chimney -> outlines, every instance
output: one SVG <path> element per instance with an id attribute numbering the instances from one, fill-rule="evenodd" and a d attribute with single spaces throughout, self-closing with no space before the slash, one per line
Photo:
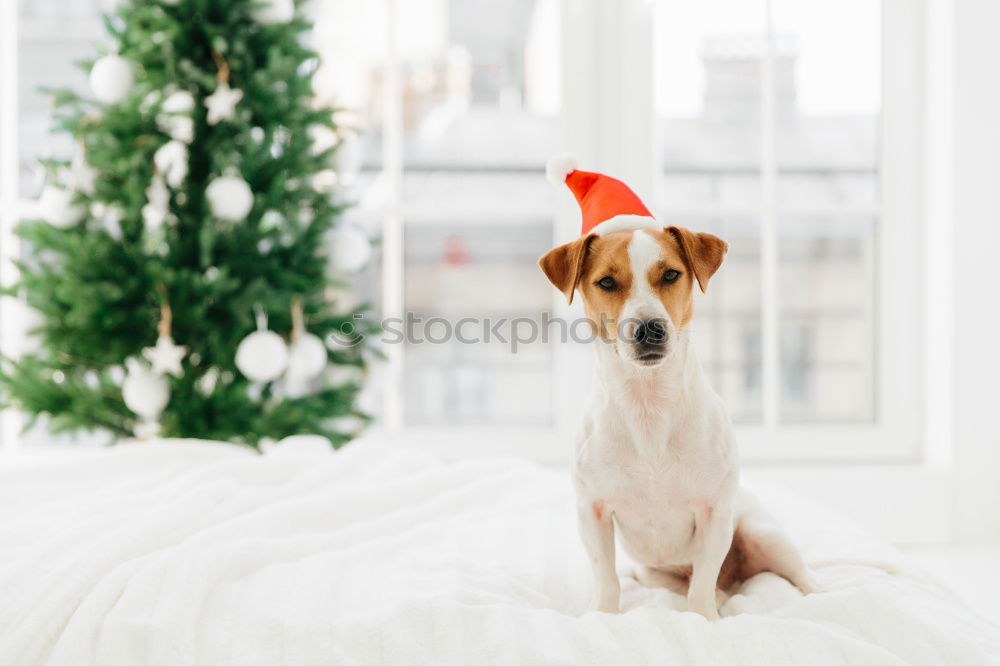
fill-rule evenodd
<path id="1" fill-rule="evenodd" d="M 727 122 L 758 122 L 761 102 L 761 81 L 763 61 L 766 53 L 766 37 L 758 34 L 708 36 L 702 42 L 702 59 L 705 70 L 705 79 L 702 116 L 706 119 Z M 775 36 L 774 53 L 775 112 L 779 118 L 794 116 L 796 99 L 795 70 L 798 48 L 796 35 L 781 32 Z"/>

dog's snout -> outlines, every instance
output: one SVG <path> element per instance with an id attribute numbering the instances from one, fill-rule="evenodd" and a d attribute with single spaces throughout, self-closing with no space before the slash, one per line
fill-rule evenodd
<path id="1" fill-rule="evenodd" d="M 636 343 L 648 346 L 657 346 L 666 343 L 667 331 L 666 321 L 660 318 L 641 321 L 635 326 L 634 337 Z"/>

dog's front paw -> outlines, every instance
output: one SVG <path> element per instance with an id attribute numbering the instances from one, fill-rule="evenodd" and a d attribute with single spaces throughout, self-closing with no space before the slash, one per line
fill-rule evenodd
<path id="1" fill-rule="evenodd" d="M 705 604 L 693 603 L 689 603 L 689 611 L 697 613 L 701 615 L 710 621 L 718 620 L 720 617 L 718 610 L 714 603 Z"/>
<path id="2" fill-rule="evenodd" d="M 599 612 L 616 614 L 620 612 L 619 605 L 619 597 L 607 595 L 608 596 L 598 596 L 592 599 L 587 612 Z"/>

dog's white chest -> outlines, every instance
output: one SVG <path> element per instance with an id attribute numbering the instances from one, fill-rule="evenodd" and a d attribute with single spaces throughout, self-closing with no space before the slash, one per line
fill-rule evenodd
<path id="1" fill-rule="evenodd" d="M 634 439 L 644 437 L 643 431 L 623 426 L 623 420 L 617 415 L 597 424 L 586 441 L 581 442 L 575 473 L 580 496 L 612 513 L 624 548 L 637 561 L 650 566 L 686 565 L 690 563 L 696 512 L 730 499 L 737 480 L 737 467 L 728 431 L 717 431 L 705 424 L 693 425 L 672 436 L 667 435 L 664 428 L 654 428 L 646 436 L 663 438 L 640 441 Z"/>

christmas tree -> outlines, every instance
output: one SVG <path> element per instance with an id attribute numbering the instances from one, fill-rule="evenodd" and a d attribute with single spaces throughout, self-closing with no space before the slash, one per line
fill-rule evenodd
<path id="1" fill-rule="evenodd" d="M 261 441 L 306 433 L 327 436 L 336 447 L 349 440 L 368 419 L 355 405 L 365 372 L 368 342 L 375 326 L 350 305 L 342 305 L 345 275 L 366 262 L 371 247 L 361 233 L 337 222 L 345 204 L 336 189 L 336 152 L 349 131 L 334 122 L 338 113 L 315 100 L 310 82 L 319 60 L 301 39 L 309 24 L 288 0 L 128 0 L 104 19 L 111 38 L 108 53 L 82 65 L 89 72 L 90 94 L 55 91 L 56 131 L 70 131 L 80 147 L 72 161 L 45 160 L 48 183 L 39 200 L 39 219 L 22 223 L 18 232 L 31 248 L 17 284 L 7 289 L 40 313 L 37 352 L 0 362 L 0 401 L 35 416 L 45 415 L 53 432 L 102 429 L 118 438 L 156 435 L 224 440 L 259 446 Z"/>

